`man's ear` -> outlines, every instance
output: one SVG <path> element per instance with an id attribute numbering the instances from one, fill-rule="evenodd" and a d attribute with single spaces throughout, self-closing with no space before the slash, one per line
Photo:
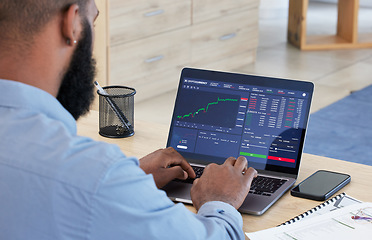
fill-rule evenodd
<path id="1" fill-rule="evenodd" d="M 79 14 L 79 6 L 76 4 L 71 4 L 73 5 L 69 6 L 67 10 L 63 13 L 62 18 L 62 35 L 64 39 L 66 42 L 66 44 L 72 46 L 76 44 L 81 32 L 81 18 Z"/>

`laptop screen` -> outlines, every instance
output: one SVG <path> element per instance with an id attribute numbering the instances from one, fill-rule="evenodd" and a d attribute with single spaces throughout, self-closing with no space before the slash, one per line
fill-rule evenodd
<path id="1" fill-rule="evenodd" d="M 173 147 L 191 162 L 201 164 L 216 163 L 221 164 L 229 157 L 245 156 L 252 167 L 258 169 L 297 174 L 303 146 L 313 89 L 313 84 L 308 82 L 281 79 L 247 75 L 186 68 L 182 71 L 167 145 Z"/>

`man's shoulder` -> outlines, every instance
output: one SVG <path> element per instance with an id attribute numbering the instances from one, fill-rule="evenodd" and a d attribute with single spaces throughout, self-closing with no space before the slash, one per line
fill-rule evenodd
<path id="1" fill-rule="evenodd" d="M 59 181 L 75 186 L 90 192 L 95 192 L 108 173 L 118 165 L 125 165 L 129 172 L 137 169 L 139 164 L 137 158 L 127 157 L 123 154 L 118 146 L 97 141 L 84 137 L 76 136 L 70 139 L 70 145 L 64 149 L 63 148 L 56 152 L 56 158 L 61 154 L 64 156 L 60 158 L 60 162 L 57 162 L 59 171 Z"/>
<path id="2" fill-rule="evenodd" d="M 43 181 L 55 182 L 69 186 L 79 188 L 84 191 L 95 191 L 107 172 L 117 163 L 128 165 L 128 168 L 134 167 L 138 168 L 138 160 L 135 158 L 127 158 L 116 145 L 96 141 L 86 137 L 79 136 L 69 130 L 62 122 L 49 118 L 42 114 L 30 113 L 17 119 L 12 118 L 11 121 L 3 122 L 6 126 L 7 130 L 0 131 L 1 138 L 0 141 L 0 165 L 3 164 L 18 170 L 24 175 L 32 175 L 37 176 Z"/>

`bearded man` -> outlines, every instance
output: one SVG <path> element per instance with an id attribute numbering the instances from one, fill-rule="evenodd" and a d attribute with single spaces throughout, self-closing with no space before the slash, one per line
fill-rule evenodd
<path id="1" fill-rule="evenodd" d="M 194 178 L 195 174 L 185 159 L 172 148 L 158 150 L 141 159 L 126 157 L 117 146 L 78 136 L 76 132 L 76 120 L 88 111 L 93 98 L 95 66 L 92 54 L 94 39 L 94 22 L 99 14 L 94 0 L 1 0 L 0 5 L 0 203 L 0 239 L 60 240 L 65 239 L 83 240 L 112 239 L 244 239 L 241 216 L 237 211 L 248 192 L 252 180 L 257 172 L 251 168 L 247 169 L 247 162 L 244 157 L 230 158 L 222 165 L 211 165 L 207 167 L 202 177 L 194 182 L 192 190 L 193 202 L 198 214 L 191 213 L 181 204 L 174 204 L 159 188 L 175 178 L 185 179 L 189 177 Z"/>

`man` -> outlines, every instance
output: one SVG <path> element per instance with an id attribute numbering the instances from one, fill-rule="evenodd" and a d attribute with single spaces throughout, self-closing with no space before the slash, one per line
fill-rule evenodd
<path id="1" fill-rule="evenodd" d="M 115 146 L 77 136 L 75 119 L 88 111 L 93 95 L 94 62 L 92 58 L 93 24 L 98 15 L 94 0 L 1 0 L 0 9 L 0 126 L 0 239 L 31 239 L 35 240 L 54 239 L 243 239 L 242 218 L 236 209 L 241 205 L 250 188 L 250 183 L 257 173 L 253 168 L 247 168 L 246 158 L 228 158 L 223 165 L 211 165 L 206 168 L 202 177 L 194 182 L 191 194 L 197 214 L 193 214 L 182 205 L 171 202 L 159 188 L 175 178 L 195 177 L 195 173 L 185 159 L 172 148 L 159 150 L 139 160 L 127 157 Z"/>

